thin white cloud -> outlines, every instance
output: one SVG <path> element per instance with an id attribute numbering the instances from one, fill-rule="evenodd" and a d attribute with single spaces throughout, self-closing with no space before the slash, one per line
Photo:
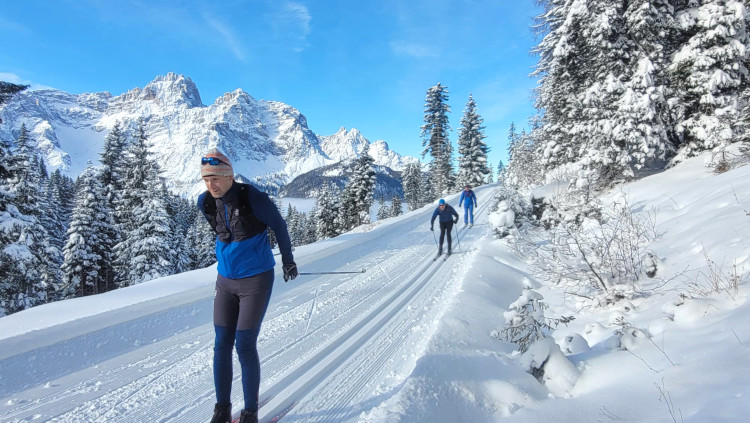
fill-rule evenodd
<path id="1" fill-rule="evenodd" d="M 290 43 L 290 47 L 296 52 L 300 52 L 309 46 L 308 37 L 311 31 L 311 25 L 312 17 L 307 7 L 303 4 L 292 2 L 286 2 L 278 9 L 269 15 L 270 23 L 277 37 Z"/>
<path id="2" fill-rule="evenodd" d="M 229 26 L 215 18 L 207 16 L 205 18 L 209 25 L 221 35 L 229 48 L 237 59 L 243 62 L 247 61 L 244 47 L 234 32 Z"/>
<path id="3" fill-rule="evenodd" d="M 439 51 L 428 46 L 416 43 L 401 40 L 399 41 L 392 41 L 390 44 L 392 50 L 395 54 L 400 55 L 408 56 L 416 58 L 430 58 L 439 57 Z"/>

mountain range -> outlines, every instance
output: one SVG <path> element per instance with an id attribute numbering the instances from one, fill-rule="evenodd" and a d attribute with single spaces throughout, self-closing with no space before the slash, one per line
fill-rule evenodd
<path id="1" fill-rule="evenodd" d="M 306 117 L 294 107 L 277 101 L 258 100 L 240 89 L 226 93 L 209 105 L 204 105 L 197 87 L 189 77 L 173 73 L 155 78 L 143 88 L 138 87 L 115 97 L 108 92 L 72 94 L 57 90 L 27 90 L 16 94 L 0 107 L 0 139 L 12 142 L 17 139 L 22 123 L 28 129 L 31 141 L 43 157 L 49 171 L 59 169 L 74 178 L 90 163 L 97 164 L 106 135 L 118 121 L 129 134 L 135 129 L 140 118 L 144 119 L 151 151 L 161 165 L 162 173 L 171 189 L 182 195 L 193 197 L 204 190 L 200 177 L 198 164 L 201 155 L 211 147 L 218 147 L 231 159 L 236 173 L 242 178 L 276 193 L 294 180 L 305 180 L 307 189 L 288 187 L 287 191 L 303 196 L 313 196 L 322 184 L 309 182 L 319 174 L 333 175 L 337 172 L 344 177 L 354 161 L 369 144 L 369 153 L 375 161 L 379 184 L 384 192 L 400 191 L 399 172 L 409 163 L 419 163 L 417 158 L 400 155 L 390 149 L 385 141 L 380 140 L 370 143 L 358 130 L 341 128 L 337 133 L 325 136 L 315 134 L 308 127 Z"/>

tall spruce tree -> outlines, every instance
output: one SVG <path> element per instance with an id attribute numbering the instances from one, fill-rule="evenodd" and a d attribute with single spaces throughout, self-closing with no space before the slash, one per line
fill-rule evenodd
<path id="1" fill-rule="evenodd" d="M 193 218 L 188 234 L 187 239 L 190 246 L 189 252 L 190 262 L 190 269 L 194 269 L 203 268 L 211 265 L 216 262 L 215 249 L 216 235 L 203 215 L 196 207 L 194 207 Z"/>
<path id="2" fill-rule="evenodd" d="M 129 157 L 129 168 L 121 201 L 117 209 L 121 224 L 122 239 L 115 247 L 115 260 L 119 278 L 116 282 L 121 286 L 131 285 L 174 273 L 176 257 L 170 241 L 170 222 L 166 210 L 167 206 L 161 194 L 163 183 L 159 176 L 159 164 L 152 158 L 147 146 L 147 138 L 145 132 L 145 123 L 141 120 L 131 147 Z"/>
<path id="3" fill-rule="evenodd" d="M 427 153 L 431 156 L 430 173 L 433 179 L 432 183 L 435 195 L 442 195 L 453 189 L 455 184 L 455 177 L 453 173 L 452 154 L 452 146 L 449 139 L 448 134 L 451 129 L 449 125 L 448 114 L 451 110 L 448 101 L 449 90 L 439 83 L 427 90 L 424 108 L 424 124 L 421 128 L 422 145 L 424 149 L 422 153 L 423 158 Z"/>
<path id="4" fill-rule="evenodd" d="M 404 195 L 404 199 L 410 211 L 416 210 L 423 205 L 420 197 L 422 173 L 420 165 L 417 163 L 412 163 L 407 165 L 402 174 L 402 187 Z"/>
<path id="5" fill-rule="evenodd" d="M 64 261 L 62 265 L 63 277 L 63 297 L 83 296 L 97 294 L 104 285 L 101 281 L 107 278 L 105 264 L 111 260 L 111 243 L 105 238 L 114 224 L 113 216 L 106 204 L 106 193 L 100 182 L 100 176 L 95 168 L 89 164 L 80 177 L 79 189 L 75 196 L 76 200 L 67 235 L 67 241 L 63 250 Z"/>
<path id="6" fill-rule="evenodd" d="M 583 2 L 571 0 L 547 0 L 541 2 L 544 8 L 543 12 L 537 19 L 536 29 L 543 38 L 533 51 L 539 56 L 535 70 L 532 75 L 539 79 L 535 93 L 535 107 L 540 115 L 538 119 L 542 124 L 536 129 L 540 133 L 539 138 L 545 140 L 542 156 L 546 170 L 555 168 L 565 163 L 574 162 L 580 158 L 578 144 L 580 140 L 575 137 L 574 127 L 583 115 L 577 96 L 584 90 L 584 69 L 587 59 L 584 36 L 580 31 L 583 26 L 585 8 Z M 570 10 L 577 10 L 576 14 L 571 14 Z M 571 8 L 575 4 L 578 8 Z"/>
<path id="7" fill-rule="evenodd" d="M 669 69 L 673 87 L 676 121 L 676 130 L 682 139 L 675 162 L 703 151 L 725 146 L 739 139 L 741 107 L 748 102 L 740 96 L 750 84 L 749 58 L 750 54 L 750 36 L 747 6 L 740 0 L 704 0 L 699 3 L 691 1 L 679 1 L 675 12 L 680 32 L 680 46 Z"/>
<path id="8" fill-rule="evenodd" d="M 56 272 L 53 263 L 58 260 L 59 250 L 55 251 L 46 227 L 41 223 L 42 209 L 45 204 L 38 161 L 30 146 L 26 128 L 23 124 L 16 142 L 16 149 L 7 155 L 6 168 L 10 175 L 5 187 L 13 202 L 9 207 L 10 229 L 5 232 L 9 243 L 3 250 L 15 265 L 16 270 L 8 272 L 4 297 L 0 302 L 6 313 L 15 312 L 47 302 L 52 294 L 59 288 L 60 272 Z"/>
<path id="9" fill-rule="evenodd" d="M 340 234 L 340 228 L 338 225 L 339 207 L 336 198 L 339 197 L 330 184 L 326 184 L 323 188 L 317 198 L 316 207 L 317 212 L 316 219 L 316 238 L 320 240 L 332 238 Z"/>
<path id="10" fill-rule="evenodd" d="M 390 214 L 391 217 L 394 217 L 399 216 L 403 214 L 402 202 L 400 197 L 396 195 L 394 195 L 391 201 Z"/>
<path id="11" fill-rule="evenodd" d="M 378 204 L 379 206 L 377 214 L 377 220 L 382 220 L 386 219 L 390 217 L 390 209 L 385 203 L 384 197 L 380 196 L 378 199 Z"/>
<path id="12" fill-rule="evenodd" d="M 100 173 L 101 183 L 104 190 L 105 205 L 113 216 L 115 224 L 105 229 L 109 231 L 106 235 L 110 246 L 104 248 L 109 250 L 110 254 L 114 254 L 115 246 L 122 240 L 122 230 L 127 226 L 124 215 L 118 212 L 121 208 L 125 191 L 124 189 L 128 174 L 129 158 L 129 151 L 127 138 L 118 120 L 106 137 L 100 157 L 102 168 Z M 106 291 L 117 288 L 115 280 L 118 276 L 117 261 L 108 261 L 103 264 L 102 274 L 106 275 L 106 279 L 100 281 L 102 285 L 101 290 Z"/>
<path id="13" fill-rule="evenodd" d="M 469 184 L 473 186 L 478 186 L 487 182 L 488 178 L 491 174 L 487 160 L 487 156 L 490 149 L 483 140 L 486 138 L 484 131 L 483 120 L 477 111 L 477 107 L 472 95 L 470 94 L 461 122 L 458 139 L 459 167 L 458 177 L 459 185 L 462 186 Z"/>
<path id="14" fill-rule="evenodd" d="M 19 255 L 23 256 L 23 247 L 16 246 L 20 233 L 20 226 L 25 223 L 25 218 L 14 204 L 15 196 L 10 190 L 11 181 L 15 179 L 15 172 L 9 143 L 4 141 L 0 140 L 0 317 L 21 310 L 17 302 L 20 292 L 20 283 L 23 279 L 22 268 L 15 262 Z"/>
<path id="15" fill-rule="evenodd" d="M 355 162 L 354 170 L 347 185 L 344 195 L 344 204 L 343 211 L 345 215 L 346 230 L 370 222 L 370 208 L 374 200 L 373 196 L 374 192 L 376 178 L 376 174 L 373 168 L 374 159 L 369 154 L 369 145 L 366 144 L 362 152 Z"/>

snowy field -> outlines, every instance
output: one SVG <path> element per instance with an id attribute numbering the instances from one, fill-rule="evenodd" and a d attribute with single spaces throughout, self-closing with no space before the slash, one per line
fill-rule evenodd
<path id="1" fill-rule="evenodd" d="M 476 226 L 458 230 L 459 242 L 454 239 L 454 256 L 433 262 L 436 245 L 428 224 L 434 205 L 363 228 L 337 238 L 298 248 L 294 253 L 301 272 L 366 270 L 358 274 L 303 276 L 285 284 L 277 269 L 275 289 L 259 341 L 262 372 L 260 421 L 305 422 L 640 422 L 744 422 L 750 411 L 750 335 L 747 276 L 750 266 L 750 165 L 718 176 L 708 171 L 699 157 L 668 171 L 625 186 L 604 197 L 609 200 L 623 190 L 640 213 L 655 209 L 659 236 L 652 246 L 660 259 L 657 277 L 641 281 L 645 294 L 630 303 L 592 309 L 580 306 L 554 287 L 540 284 L 504 241 L 495 239 L 487 221 L 496 185 L 477 188 Z M 215 266 L 96 296 L 45 305 L 0 319 L 0 422 L 208 422 L 215 403 L 212 378 L 212 295 Z M 516 346 L 489 336 L 505 326 L 504 314 L 526 286 L 531 286 L 545 298 L 548 316 L 575 315 L 575 320 L 552 333 L 556 342 L 571 351 L 545 374 L 546 386 L 524 370 Z M 695 295 L 710 282 L 709 257 L 727 275 L 735 264 L 743 282 L 738 289 Z M 235 412 L 242 408 L 238 364 L 233 392 Z M 635 330 L 618 337 L 618 321 L 625 319 Z M 446 199 L 457 207 L 457 195 Z"/>

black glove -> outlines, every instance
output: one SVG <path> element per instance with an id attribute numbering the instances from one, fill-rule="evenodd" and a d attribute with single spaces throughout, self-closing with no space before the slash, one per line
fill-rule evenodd
<path id="1" fill-rule="evenodd" d="M 457 218 L 453 220 L 454 225 L 455 224 L 458 223 L 458 218 Z"/>
<path id="2" fill-rule="evenodd" d="M 430 226 L 430 230 L 433 231 L 434 231 L 434 227 L 432 226 Z"/>
<path id="3" fill-rule="evenodd" d="M 295 262 L 292 261 L 287 263 L 283 264 L 282 269 L 283 267 L 283 273 L 284 281 L 287 282 L 287 281 L 295 279 L 298 275 L 298 270 Z"/>

